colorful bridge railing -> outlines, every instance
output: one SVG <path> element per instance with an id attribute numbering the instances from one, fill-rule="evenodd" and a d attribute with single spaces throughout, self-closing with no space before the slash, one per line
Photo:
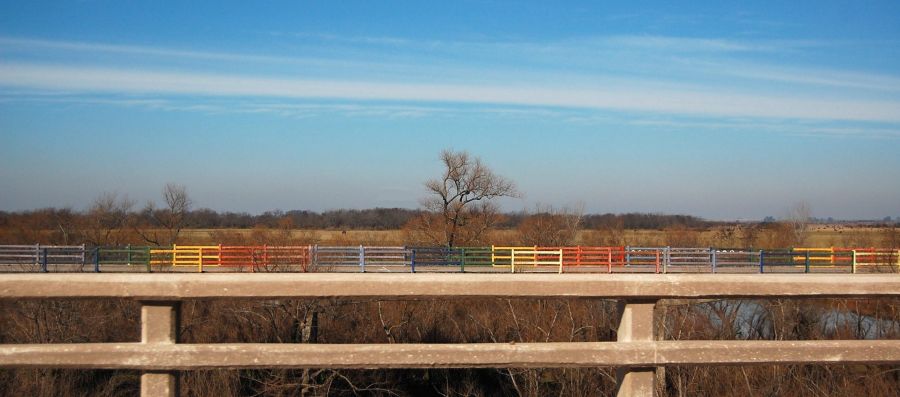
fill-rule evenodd
<path id="1" fill-rule="evenodd" d="M 460 272 L 465 272 L 464 261 L 464 250 L 458 248 L 438 247 L 410 247 L 410 262 L 411 272 L 416 272 L 416 265 L 421 269 L 426 266 L 426 268 L 435 267 L 446 269 L 451 269 L 458 268 Z"/>
<path id="2" fill-rule="evenodd" d="M 19 269 L 35 271 L 39 270 L 46 272 L 50 266 L 62 265 L 83 267 L 86 263 L 86 249 L 84 245 L 75 246 L 73 245 L 37 245 L 0 245 L 0 264 L 17 266 Z"/>
<path id="3" fill-rule="evenodd" d="M 165 270 L 214 271 L 367 272 L 555 272 L 559 273 L 596 272 L 664 273 L 735 272 L 830 272 L 885 271 L 900 272 L 900 250 L 858 247 L 854 248 L 817 248 L 807 247 L 779 250 L 766 250 L 739 248 L 676 247 L 508 246 L 470 247 L 332 246 L 307 245 L 299 246 L 274 246 L 176 245 L 169 247 L 132 246 L 100 247 L 41 245 L 0 245 L 0 271 L 161 271 Z"/>
<path id="4" fill-rule="evenodd" d="M 291 269 L 305 272 L 309 270 L 312 254 L 311 246 L 225 246 L 221 245 L 197 246 L 182 246 L 176 245 L 169 249 L 150 249 L 150 265 L 161 267 L 167 266 L 196 268 L 198 272 L 203 272 L 205 268 L 213 267 L 242 268 L 252 271 L 270 271 L 282 269 Z"/>
<path id="5" fill-rule="evenodd" d="M 559 273 L 563 273 L 563 250 L 558 247 L 544 247 L 530 246 L 507 247 L 491 246 L 492 266 L 495 267 L 509 268 L 511 272 L 515 273 L 518 266 L 520 270 L 523 268 L 547 268 L 558 271 Z"/>
<path id="6" fill-rule="evenodd" d="M 144 246 L 128 246 L 122 247 L 96 247 L 93 252 L 93 262 L 95 271 L 99 271 L 101 266 L 105 266 L 120 265 L 142 267 L 151 272 L 150 263 L 151 265 L 151 251 L 154 247 Z"/>

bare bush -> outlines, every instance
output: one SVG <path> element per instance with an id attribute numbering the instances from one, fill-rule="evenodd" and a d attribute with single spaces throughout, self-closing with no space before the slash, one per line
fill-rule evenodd
<path id="1" fill-rule="evenodd" d="M 141 217 L 146 223 L 136 225 L 135 229 L 146 242 L 155 245 L 172 245 L 176 243 L 182 230 L 186 225 L 186 220 L 192 205 L 192 201 L 188 194 L 185 186 L 169 183 L 163 189 L 164 208 L 157 209 L 153 202 L 149 202 L 142 211 Z"/>
<path id="2" fill-rule="evenodd" d="M 525 245 L 548 246 L 558 246 L 575 245 L 577 236 L 582 224 L 583 214 L 583 204 L 573 208 L 565 207 L 561 209 L 556 209 L 551 206 L 542 207 L 538 204 L 534 214 L 527 214 L 519 224 L 517 229 L 520 236 L 519 243 Z"/>
<path id="3" fill-rule="evenodd" d="M 125 233 L 134 202 L 126 196 L 120 196 L 115 193 L 104 193 L 94 200 L 86 214 L 81 232 L 85 236 L 85 240 L 92 245 L 102 246 L 107 245 L 118 245 L 123 243 L 126 239 Z"/>

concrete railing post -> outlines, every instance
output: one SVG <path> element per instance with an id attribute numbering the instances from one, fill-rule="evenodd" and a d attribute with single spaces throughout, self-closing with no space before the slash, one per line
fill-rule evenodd
<path id="1" fill-rule="evenodd" d="M 619 310 L 621 317 L 617 334 L 617 342 L 653 342 L 655 326 L 654 321 L 654 311 L 657 300 L 624 300 L 619 302 Z M 655 397 L 655 386 L 656 382 L 655 375 L 656 371 L 654 367 L 619 367 L 617 371 L 617 397 Z"/>
<path id="2" fill-rule="evenodd" d="M 180 301 L 142 301 L 141 317 L 142 339 L 142 344 L 173 344 L 177 343 Z M 141 376 L 141 397 L 173 397 L 178 395 L 178 380 L 175 371 L 146 371 Z"/>

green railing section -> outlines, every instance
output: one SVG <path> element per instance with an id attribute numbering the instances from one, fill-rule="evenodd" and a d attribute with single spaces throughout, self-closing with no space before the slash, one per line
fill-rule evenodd
<path id="1" fill-rule="evenodd" d="M 151 257 L 150 250 L 154 247 L 146 246 L 126 246 L 124 247 L 100 247 L 96 248 L 94 259 L 95 270 L 99 271 L 99 267 L 103 265 L 117 265 L 140 266 L 145 267 L 148 272 L 150 271 Z"/>
<path id="2" fill-rule="evenodd" d="M 493 266 L 492 257 L 492 247 L 454 247 L 455 250 L 459 250 L 459 254 L 454 254 L 459 256 L 450 259 L 454 261 L 459 261 L 461 267 L 461 271 L 465 271 L 465 267 L 489 267 Z"/>

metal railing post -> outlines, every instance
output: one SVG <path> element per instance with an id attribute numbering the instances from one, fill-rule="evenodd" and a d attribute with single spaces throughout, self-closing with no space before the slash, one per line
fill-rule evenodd
<path id="1" fill-rule="evenodd" d="M 416 249 L 411 249 L 411 273 L 415 273 L 416 253 Z"/>
<path id="2" fill-rule="evenodd" d="M 460 262 L 460 272 L 463 273 L 465 272 L 465 260 L 466 262 L 465 248 L 459 248 Z M 450 247 L 451 252 L 451 256 L 452 254 L 453 247 Z"/>
<path id="3" fill-rule="evenodd" d="M 608 273 L 612 273 L 612 249 L 610 248 L 606 250 L 608 250 Z"/>
<path id="4" fill-rule="evenodd" d="M 851 273 L 853 274 L 857 273 L 857 259 L 856 250 L 851 250 L 851 261 L 852 259 L 851 266 Z"/>
<path id="5" fill-rule="evenodd" d="M 363 274 L 365 271 L 365 250 L 363 245 L 359 245 L 359 262 L 360 270 Z"/>
<path id="6" fill-rule="evenodd" d="M 559 262 L 559 274 L 562 274 L 563 272 L 563 250 L 561 249 L 560 248 L 558 256 Z"/>
<path id="7" fill-rule="evenodd" d="M 659 274 L 660 272 L 660 251 L 659 249 L 655 249 L 655 256 L 656 256 L 655 260 L 656 270 L 656 274 Z"/>
<path id="8" fill-rule="evenodd" d="M 306 259 L 307 261 L 307 269 L 315 269 L 315 255 L 316 245 L 309 245 L 308 244 L 306 253 L 307 255 Z"/>
<path id="9" fill-rule="evenodd" d="M 654 311 L 657 300 L 624 300 L 619 302 L 620 321 L 617 333 L 617 342 L 654 342 L 655 325 L 654 320 Z M 655 396 L 656 369 L 652 367 L 619 367 L 617 371 L 617 397 L 651 397 Z"/>
<path id="10" fill-rule="evenodd" d="M 711 265 L 712 273 L 716 273 L 717 271 L 717 251 L 715 248 L 711 248 Z"/>
<path id="11" fill-rule="evenodd" d="M 151 263 L 152 265 L 152 260 L 151 256 L 150 247 L 144 247 L 144 252 L 146 256 L 146 269 L 148 273 L 152 273 Z"/>
<path id="12" fill-rule="evenodd" d="M 667 274 L 670 258 L 670 248 L 671 247 L 667 246 L 664 251 L 663 262 L 663 274 Z"/>
<path id="13" fill-rule="evenodd" d="M 807 250 L 805 252 L 805 273 L 810 273 L 810 252 L 811 251 Z"/>
<path id="14" fill-rule="evenodd" d="M 46 248 L 42 248 L 41 251 L 41 271 L 45 273 L 49 272 L 48 271 L 48 249 Z"/>
<path id="15" fill-rule="evenodd" d="M 759 273 L 764 273 L 764 252 L 763 250 L 759 250 Z"/>
<path id="16" fill-rule="evenodd" d="M 100 249 L 101 248 L 97 247 L 94 250 L 94 256 L 93 260 L 94 268 L 94 272 L 99 273 L 100 271 Z"/>
<path id="17" fill-rule="evenodd" d="M 179 330 L 180 302 L 176 301 L 141 301 L 141 322 L 142 336 L 141 343 L 147 345 L 169 345 L 177 343 Z M 141 374 L 141 397 L 173 397 L 178 395 L 178 379 L 175 371 L 146 371 Z"/>

